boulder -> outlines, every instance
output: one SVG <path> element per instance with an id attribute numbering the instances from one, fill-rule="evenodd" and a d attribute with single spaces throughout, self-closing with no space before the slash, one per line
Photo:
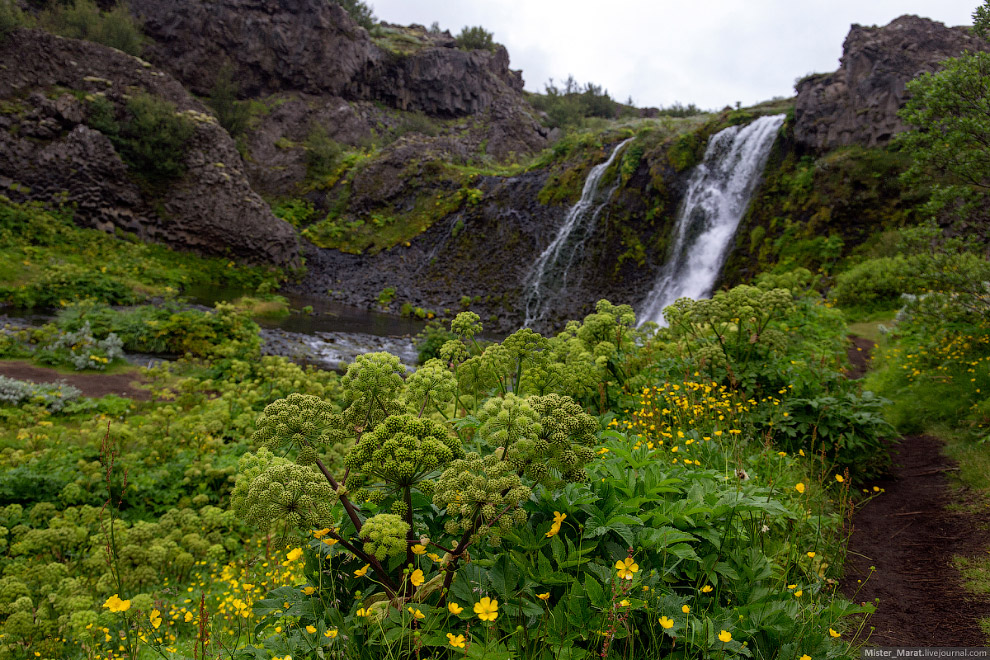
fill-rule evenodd
<path id="1" fill-rule="evenodd" d="M 805 77 L 797 83 L 794 137 L 799 146 L 819 152 L 853 144 L 872 146 L 884 144 L 896 134 L 910 127 L 896 115 L 906 99 L 905 84 L 922 73 L 936 71 L 943 59 L 960 56 L 964 51 L 987 50 L 987 43 L 971 34 L 966 27 L 947 27 L 942 23 L 907 14 L 882 27 L 852 26 L 845 40 L 839 68 L 836 72 Z"/>

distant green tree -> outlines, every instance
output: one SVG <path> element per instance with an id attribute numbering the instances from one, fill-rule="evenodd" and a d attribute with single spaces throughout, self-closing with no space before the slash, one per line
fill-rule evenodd
<path id="1" fill-rule="evenodd" d="M 898 136 L 897 143 L 912 156 L 912 165 L 904 176 L 909 183 L 932 186 L 932 198 L 928 209 L 932 214 L 949 213 L 959 217 L 987 216 L 987 202 L 990 197 L 990 73 L 990 52 L 968 52 L 959 57 L 944 60 L 940 71 L 921 75 L 906 86 L 910 97 L 899 114 L 917 129 Z M 983 38 L 990 34 L 990 0 L 986 0 L 973 14 L 975 34 Z"/>
<path id="2" fill-rule="evenodd" d="M 480 26 L 469 27 L 465 26 L 456 38 L 457 47 L 466 50 L 484 50 L 495 51 L 497 45 L 494 41 L 494 34 Z"/>
<path id="3" fill-rule="evenodd" d="M 221 125 L 231 136 L 236 138 L 246 130 L 250 112 L 248 105 L 238 100 L 239 86 L 233 77 L 233 66 L 227 61 L 219 70 L 208 100 L 209 105 L 215 112 Z"/>
<path id="4" fill-rule="evenodd" d="M 144 39 L 140 26 L 125 4 L 116 4 L 108 11 L 101 11 L 100 7 L 92 0 L 75 0 L 69 4 L 54 4 L 41 13 L 40 20 L 42 27 L 64 37 L 86 40 L 102 44 L 136 56 L 142 54 Z"/>
<path id="5" fill-rule="evenodd" d="M 15 0 L 0 0 L 0 43 L 6 40 L 10 33 L 17 28 L 25 24 L 25 18 Z"/>
<path id="6" fill-rule="evenodd" d="M 333 0 L 345 10 L 357 24 L 369 30 L 376 24 L 377 20 L 373 12 L 373 8 L 361 0 Z"/>

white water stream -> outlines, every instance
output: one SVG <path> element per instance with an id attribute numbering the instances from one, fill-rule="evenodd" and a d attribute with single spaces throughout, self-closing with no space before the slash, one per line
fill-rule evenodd
<path id="1" fill-rule="evenodd" d="M 653 288 L 642 303 L 637 315 L 640 323 L 652 321 L 664 326 L 663 309 L 682 297 L 698 299 L 710 296 L 740 221 L 745 213 L 751 197 L 761 177 L 768 157 L 786 115 L 759 117 L 746 127 L 734 126 L 719 132 L 710 139 L 703 161 L 691 174 L 685 196 L 675 221 L 673 246 Z"/>
<path id="2" fill-rule="evenodd" d="M 525 320 L 524 327 L 532 327 L 533 323 L 545 318 L 553 301 L 565 290 L 569 271 L 595 227 L 596 221 L 618 186 L 619 180 L 602 195 L 598 187 L 604 174 L 624 147 L 633 138 L 629 138 L 616 146 L 606 161 L 592 168 L 585 182 L 580 199 L 568 212 L 564 222 L 554 239 L 537 259 L 524 281 Z"/>

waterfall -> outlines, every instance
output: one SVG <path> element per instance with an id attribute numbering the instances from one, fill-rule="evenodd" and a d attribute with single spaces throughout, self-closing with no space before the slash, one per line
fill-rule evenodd
<path id="1" fill-rule="evenodd" d="M 524 289 L 525 315 L 524 327 L 531 327 L 533 323 L 544 319 L 549 310 L 548 304 L 559 297 L 566 288 L 569 270 L 593 231 L 598 217 L 619 185 L 619 180 L 602 195 L 598 187 L 605 172 L 626 144 L 633 139 L 629 138 L 617 145 L 606 161 L 592 168 L 585 182 L 580 199 L 568 212 L 562 225 L 553 241 L 539 256 L 523 282 Z"/>
<path id="2" fill-rule="evenodd" d="M 710 296 L 736 231 L 764 169 L 767 159 L 785 115 L 759 117 L 746 127 L 734 126 L 717 133 L 710 140 L 702 162 L 691 172 L 686 193 L 675 222 L 673 246 L 652 290 L 643 301 L 638 315 L 640 323 L 653 321 L 665 326 L 662 310 L 681 297 L 696 299 Z"/>

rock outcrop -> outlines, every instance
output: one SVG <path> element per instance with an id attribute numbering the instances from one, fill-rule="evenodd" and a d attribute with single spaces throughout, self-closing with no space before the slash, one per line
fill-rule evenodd
<path id="1" fill-rule="evenodd" d="M 234 256 L 250 262 L 292 265 L 298 261 L 298 246 L 294 228 L 273 216 L 268 206 L 251 188 L 233 142 L 212 116 L 171 77 L 141 60 L 98 44 L 61 38 L 42 31 L 18 30 L 0 45 L 0 156 L 0 192 L 15 201 L 32 200 L 74 204 L 76 223 L 106 230 L 123 229 L 146 239 L 207 253 Z M 101 96 L 119 111 L 133 95 L 143 92 L 169 102 L 195 127 L 184 151 L 185 174 L 159 190 L 149 190 L 131 173 L 107 136 L 88 125 L 92 102 Z"/>
<path id="2" fill-rule="evenodd" d="M 844 43 L 839 69 L 833 73 L 812 75 L 796 83 L 797 94 L 794 135 L 799 146 L 819 151 L 855 144 L 873 146 L 886 143 L 892 136 L 909 128 L 896 114 L 905 100 L 905 84 L 920 74 L 937 70 L 942 60 L 960 55 L 964 51 L 987 50 L 987 43 L 973 36 L 966 27 L 947 27 L 941 23 L 911 15 L 900 17 L 884 27 L 867 27 L 853 25 Z"/>
<path id="3" fill-rule="evenodd" d="M 436 117 L 455 117 L 475 114 L 492 107 L 497 97 L 509 93 L 518 96 L 524 84 L 519 72 L 510 70 L 508 53 L 500 46 L 495 52 L 458 50 L 449 34 L 433 34 L 421 27 L 379 26 L 386 35 L 395 34 L 403 49 L 391 50 L 378 46 L 366 30 L 356 24 L 337 3 L 320 0 L 129 0 L 132 12 L 143 21 L 145 31 L 152 39 L 147 58 L 170 72 L 196 94 L 207 95 L 214 84 L 219 66 L 229 63 L 244 95 L 252 97 L 287 92 L 381 102 L 396 109 L 420 111 Z"/>

